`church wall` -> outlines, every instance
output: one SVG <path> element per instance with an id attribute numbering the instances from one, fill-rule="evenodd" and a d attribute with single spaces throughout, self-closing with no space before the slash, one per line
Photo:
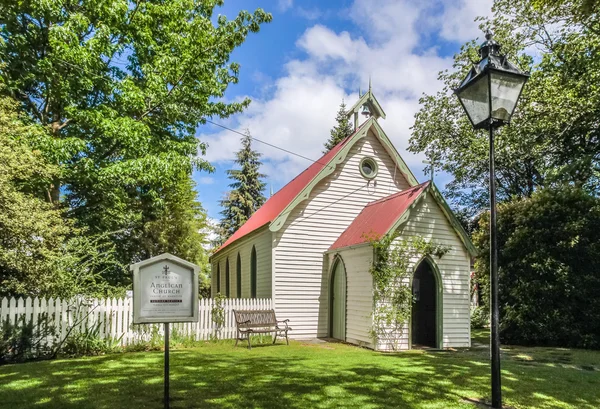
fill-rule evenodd
<path id="1" fill-rule="evenodd" d="M 346 276 L 346 337 L 344 341 L 361 346 L 370 348 L 374 347 L 370 334 L 372 326 L 373 294 L 372 295 L 373 281 L 370 271 L 373 259 L 373 247 L 367 244 L 356 247 L 345 248 L 327 254 L 327 282 L 331 283 L 332 268 L 337 257 L 343 262 Z"/>
<path id="2" fill-rule="evenodd" d="M 432 195 L 430 190 L 423 199 L 412 209 L 408 221 L 400 229 L 401 233 L 398 240 L 413 237 L 422 237 L 438 244 L 446 246 L 450 249 L 442 258 L 432 257 L 442 277 L 443 325 L 442 344 L 444 348 L 470 347 L 470 257 L 464 245 Z M 397 345 L 397 349 L 408 349 L 410 345 L 410 332 L 407 325 Z M 380 339 L 377 346 L 377 350 L 391 350 L 393 339 Z M 421 258 L 417 256 L 412 260 L 415 265 Z"/>
<path id="3" fill-rule="evenodd" d="M 316 185 L 307 199 L 294 208 L 281 229 L 275 233 L 273 254 L 274 276 L 274 301 L 278 317 L 282 319 L 290 318 L 294 338 L 310 338 L 328 336 L 328 272 L 325 252 L 368 203 L 409 188 L 409 184 L 376 137 L 369 131 L 366 136 L 355 143 L 344 162 L 338 166 L 335 172 Z M 372 180 L 368 181 L 359 172 L 359 161 L 366 156 L 374 157 L 378 165 L 378 175 Z"/>
<path id="4" fill-rule="evenodd" d="M 272 298 L 272 269 L 271 254 L 272 256 L 271 240 L 272 234 L 266 226 L 258 231 L 248 235 L 230 245 L 224 250 L 216 255 L 211 259 L 211 267 L 212 271 L 211 284 L 211 294 L 213 297 L 219 292 L 225 296 L 226 276 L 226 260 L 229 259 L 230 288 L 230 298 L 251 298 L 251 288 L 250 275 L 251 255 L 252 247 L 255 246 L 257 259 L 257 298 Z M 237 258 L 238 252 L 240 256 L 242 284 L 242 293 L 237 295 Z M 217 287 L 217 263 L 220 267 L 220 282 L 221 286 L 220 291 Z"/>

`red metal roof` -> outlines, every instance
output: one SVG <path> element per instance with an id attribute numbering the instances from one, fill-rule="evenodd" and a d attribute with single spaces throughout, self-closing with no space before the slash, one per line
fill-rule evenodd
<path id="1" fill-rule="evenodd" d="M 420 195 L 429 185 L 429 181 L 411 188 L 375 201 L 368 204 L 333 244 L 328 250 L 332 250 L 354 245 L 362 244 L 371 240 L 377 240 L 384 236 L 389 231 L 408 208 Z"/>
<path id="2" fill-rule="evenodd" d="M 216 254 L 237 240 L 273 221 L 296 197 L 344 146 L 348 140 L 362 128 L 360 126 L 354 133 L 346 138 L 277 192 L 270 198 L 225 242 L 215 253 Z"/>

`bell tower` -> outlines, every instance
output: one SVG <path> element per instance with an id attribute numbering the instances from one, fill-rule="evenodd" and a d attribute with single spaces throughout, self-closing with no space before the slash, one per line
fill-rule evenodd
<path id="1" fill-rule="evenodd" d="M 376 119 L 381 118 L 385 119 L 386 116 L 384 111 L 372 92 L 371 81 L 369 77 L 369 87 L 367 92 L 360 96 L 360 89 L 359 92 L 359 99 L 349 110 L 346 114 L 348 118 L 352 117 L 353 121 L 354 131 L 358 128 L 359 123 L 358 122 L 359 110 L 367 119 L 372 116 Z"/>

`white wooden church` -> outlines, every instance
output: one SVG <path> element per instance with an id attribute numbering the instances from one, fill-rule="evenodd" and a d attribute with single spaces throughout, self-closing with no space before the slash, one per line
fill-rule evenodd
<path id="1" fill-rule="evenodd" d="M 421 236 L 451 249 L 442 257 L 414 259 L 414 276 L 411 280 L 415 301 L 410 322 L 394 344 L 401 349 L 423 346 L 441 348 L 470 346 L 470 258 L 474 253 L 473 246 L 433 182 L 419 183 L 388 138 L 378 121 L 385 114 L 370 88 L 349 111 L 348 116 L 353 119 L 355 131 L 276 193 L 232 236 L 212 256 L 212 296 L 218 292 L 232 298 L 272 298 L 279 319 L 289 319 L 293 337 L 299 339 L 329 337 L 378 350 L 392 349 L 390 339 L 371 339 L 373 306 L 372 281 L 369 269 L 374 257 L 374 250 L 367 237 L 380 236 L 397 232 L 400 239 Z M 359 126 L 358 114 L 361 109 L 369 113 L 369 118 Z"/>

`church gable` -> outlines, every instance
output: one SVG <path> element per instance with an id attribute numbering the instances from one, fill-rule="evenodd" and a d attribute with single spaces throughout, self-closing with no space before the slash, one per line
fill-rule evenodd
<path id="1" fill-rule="evenodd" d="M 341 234 L 368 203 L 407 189 L 412 185 L 405 174 L 398 166 L 376 134 L 377 130 L 370 126 L 363 137 L 358 138 L 351 144 L 343 159 L 331 173 L 324 175 L 298 202 L 285 216 L 285 224 L 278 226 L 274 223 L 271 229 L 277 228 L 281 237 L 294 233 L 286 231 L 302 225 L 303 236 L 324 234 L 329 237 L 328 231 L 336 237 L 331 236 L 334 240 Z"/>
<path id="2" fill-rule="evenodd" d="M 361 126 L 357 125 L 357 112 L 349 111 L 348 115 L 355 115 L 355 129 L 352 135 L 346 138 L 281 189 L 272 197 L 216 251 L 214 255 L 221 253 L 226 248 L 260 228 L 268 225 L 270 232 L 277 232 L 285 225 L 288 218 L 298 206 L 313 196 L 313 191 L 323 180 L 340 171 L 340 167 L 347 163 L 348 156 L 358 143 L 366 138 L 373 140 L 371 157 L 364 155 L 355 167 L 362 178 L 367 179 L 367 187 L 372 183 L 372 187 L 376 188 L 383 178 L 379 174 L 378 158 L 383 159 L 387 154 L 392 164 L 385 164 L 381 169 L 394 169 L 389 185 L 399 185 L 403 180 L 410 187 L 418 184 L 417 180 L 398 153 L 383 130 L 377 122 L 377 117 L 385 117 L 370 89 L 368 93 L 364 94 L 359 102 L 364 100 L 365 111 L 368 118 Z"/>
<path id="3" fill-rule="evenodd" d="M 287 219 L 301 203 L 313 197 L 313 191 L 317 186 L 322 185 L 323 180 L 335 179 L 340 175 L 341 169 L 345 169 L 344 175 L 348 177 L 347 185 L 358 189 L 361 183 L 374 188 L 383 183 L 390 185 L 396 185 L 399 190 L 387 189 L 390 194 L 418 184 L 416 179 L 374 118 L 370 118 L 348 139 L 340 143 L 341 147 L 335 155 L 312 180 L 279 215 L 270 226 L 271 231 L 276 232 L 284 226 Z M 352 165 L 352 159 L 359 160 Z M 366 174 L 367 169 L 372 173 Z"/>

